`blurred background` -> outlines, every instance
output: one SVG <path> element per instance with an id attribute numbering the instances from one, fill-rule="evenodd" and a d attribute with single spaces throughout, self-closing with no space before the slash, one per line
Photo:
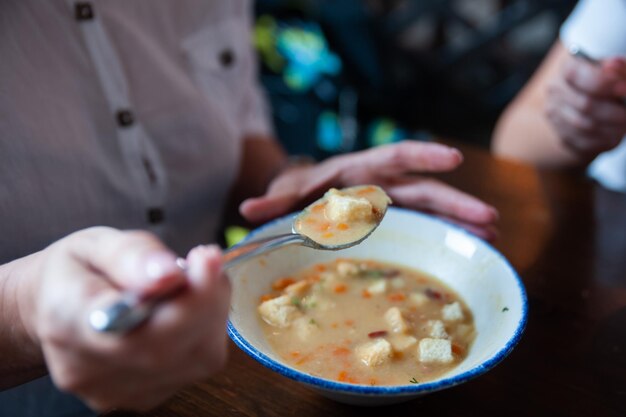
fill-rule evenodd
<path id="1" fill-rule="evenodd" d="M 291 154 L 309 154 L 319 159 L 335 154 L 392 142 L 408 137 L 423 140 L 438 136 L 451 137 L 488 147 L 491 131 L 499 114 L 525 83 L 558 35 L 559 26 L 577 2 L 570 0 L 256 0 L 254 39 L 261 65 L 261 79 L 272 105 L 276 133 Z"/>

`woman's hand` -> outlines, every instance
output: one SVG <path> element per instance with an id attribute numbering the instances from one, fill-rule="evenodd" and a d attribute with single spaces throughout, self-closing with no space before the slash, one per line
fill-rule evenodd
<path id="1" fill-rule="evenodd" d="M 454 170 L 462 161 L 462 154 L 457 150 L 443 145 L 410 141 L 399 143 L 334 157 L 316 165 L 293 168 L 279 175 L 270 185 L 266 194 L 260 197 L 248 199 L 241 204 L 240 213 L 251 222 L 262 222 L 283 214 L 316 197 L 330 187 L 343 187 L 364 184 L 375 184 L 382 187 L 397 205 L 429 212 L 453 222 L 486 239 L 493 239 L 496 235 L 494 224 L 498 216 L 496 209 L 471 196 L 434 179 L 419 174 Z"/>
<path id="2" fill-rule="evenodd" d="M 221 253 L 217 247 L 198 247 L 188 254 L 188 277 L 176 266 L 174 255 L 153 235 L 143 232 L 122 232 L 107 228 L 92 228 L 72 234 L 49 247 L 41 268 L 40 279 L 34 300 L 35 314 L 30 320 L 30 328 L 35 339 L 39 341 L 52 379 L 59 388 L 77 395 L 98 411 L 116 407 L 145 411 L 159 404 L 184 386 L 207 377 L 224 365 L 227 351 L 225 328 L 230 294 L 229 282 L 221 270 Z M 144 294 L 156 294 L 181 286 L 187 286 L 183 293 L 160 306 L 150 320 L 136 330 L 122 336 L 98 333 L 89 327 L 87 319 L 90 310 L 109 304 L 118 298 L 120 289 L 132 289 Z"/>
<path id="3" fill-rule="evenodd" d="M 563 145 L 577 156 L 582 162 L 589 162 L 602 152 L 610 150 L 618 145 L 626 133 L 626 106 L 624 102 L 626 95 L 626 60 L 619 58 L 606 59 L 597 65 L 569 55 L 564 61 L 560 72 L 549 82 L 545 104 L 545 112 Z"/>

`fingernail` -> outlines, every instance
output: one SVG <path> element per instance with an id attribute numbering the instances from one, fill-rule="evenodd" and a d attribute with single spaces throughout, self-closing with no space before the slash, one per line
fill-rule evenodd
<path id="1" fill-rule="evenodd" d="M 214 262 L 210 264 L 206 262 L 206 258 L 212 258 L 219 257 L 219 248 L 215 245 L 201 245 L 192 249 L 187 256 L 189 268 L 189 278 L 195 282 L 202 282 L 207 274 L 220 273 L 217 269 L 213 271 L 208 270 L 207 268 L 217 268 Z M 195 259 L 197 258 L 205 258 L 203 259 Z"/>
<path id="2" fill-rule="evenodd" d="M 452 147 L 450 147 L 451 152 L 457 157 L 460 162 L 462 162 L 464 158 L 462 153 L 457 149 Z"/>
<path id="3" fill-rule="evenodd" d="M 151 280 L 159 280 L 170 275 L 180 273 L 181 269 L 176 262 L 176 257 L 172 254 L 168 252 L 157 252 L 150 255 L 147 259 L 145 267 L 146 276 Z"/>
<path id="4" fill-rule="evenodd" d="M 493 217 L 495 221 L 499 220 L 500 216 L 498 210 L 496 208 L 492 207 L 490 207 L 490 210 Z"/>

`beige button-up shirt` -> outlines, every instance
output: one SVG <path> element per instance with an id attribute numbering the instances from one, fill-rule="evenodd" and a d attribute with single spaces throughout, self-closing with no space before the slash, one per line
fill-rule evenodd
<path id="1" fill-rule="evenodd" d="M 98 0 L 91 2 L 56 0 L 8 0 L 0 2 L 0 225 L 0 263 L 34 252 L 72 231 L 95 225 L 148 229 L 160 234 L 174 249 L 182 253 L 196 244 L 213 240 L 225 200 L 238 168 L 242 138 L 249 134 L 270 134 L 262 98 L 256 84 L 256 70 L 250 44 L 251 7 L 246 0 Z"/>
<path id="2" fill-rule="evenodd" d="M 255 64 L 250 45 L 250 3 L 244 0 L 100 0 L 90 1 L 43 0 L 1 0 L 0 11 L 0 264 L 34 252 L 71 232 L 94 225 L 147 229 L 156 232 L 181 255 L 194 245 L 213 240 L 230 186 L 237 173 L 243 138 L 249 134 L 270 135 L 262 96 L 257 88 Z M 31 416 L 79 415 L 86 409 L 55 391 L 47 378 L 0 394 L 0 415 Z"/>

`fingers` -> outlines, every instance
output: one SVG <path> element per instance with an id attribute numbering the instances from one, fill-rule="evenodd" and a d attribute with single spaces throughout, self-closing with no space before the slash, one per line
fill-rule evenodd
<path id="1" fill-rule="evenodd" d="M 615 90 L 618 79 L 611 74 L 603 70 L 602 66 L 591 63 L 581 59 L 572 58 L 566 60 L 563 68 L 563 72 L 566 82 L 574 88 L 580 91 L 595 97 L 606 98 L 616 98 L 617 94 Z"/>
<path id="2" fill-rule="evenodd" d="M 161 254 L 165 249 L 150 235 L 120 232 L 110 229 L 98 228 L 79 233 L 67 239 L 73 241 L 57 246 L 51 256 L 55 259 L 46 265 L 43 272 L 44 294 L 40 302 L 43 307 L 39 318 L 45 322 L 38 333 L 51 375 L 60 388 L 78 395 L 93 407 L 101 410 L 123 406 L 132 409 L 146 409 L 158 404 L 183 386 L 208 376 L 225 364 L 227 350 L 227 341 L 225 328 L 230 300 L 230 284 L 222 269 L 221 252 L 217 246 L 200 247 L 192 250 L 188 256 L 188 284 L 184 293 L 160 305 L 147 323 L 134 331 L 123 336 L 97 333 L 87 327 L 85 313 L 92 310 L 94 304 L 119 296 L 117 291 L 100 278 L 100 274 L 128 273 L 125 268 L 106 264 L 106 260 L 129 263 L 131 270 L 136 269 L 134 256 L 141 260 L 153 253 Z M 107 247 L 115 241 L 129 252 L 138 251 L 127 258 L 116 249 Z M 66 300 L 51 293 L 53 287 L 60 287 Z M 93 260 L 94 253 L 102 257 Z"/>
<path id="3" fill-rule="evenodd" d="M 406 141 L 398 143 L 379 147 L 356 153 L 344 158 L 342 162 L 342 170 L 346 177 L 351 177 L 351 171 L 365 169 L 382 176 L 393 176 L 413 172 L 439 172 L 452 170 L 458 166 L 463 160 L 462 154 L 456 149 L 440 144 Z"/>
<path id="4" fill-rule="evenodd" d="M 606 124 L 611 125 L 617 125 L 621 127 L 626 131 L 626 106 L 612 98 L 611 99 L 601 98 L 587 94 L 570 86 L 566 83 L 562 81 L 559 81 L 549 86 L 547 93 L 549 98 L 549 102 L 553 110 L 561 109 L 565 107 L 571 108 L 586 117 L 581 118 L 581 122 L 586 124 L 585 128 L 592 129 Z"/>
<path id="5" fill-rule="evenodd" d="M 626 59 L 619 57 L 615 57 L 613 58 L 609 58 L 602 61 L 602 69 L 608 76 L 613 77 L 620 81 L 615 85 L 614 93 L 621 97 L 626 97 Z"/>
<path id="6" fill-rule="evenodd" d="M 241 215 L 249 221 L 253 223 L 258 223 L 266 221 L 284 214 L 290 211 L 292 207 L 296 206 L 300 198 L 299 194 L 294 192 L 289 192 L 285 194 L 279 194 L 271 192 L 261 197 L 248 199 L 241 203 L 239 210 Z"/>
<path id="7" fill-rule="evenodd" d="M 489 224 L 485 225 L 479 225 L 460 221 L 457 219 L 442 215 L 435 215 L 443 220 L 456 225 L 464 229 L 478 237 L 490 242 L 494 241 L 498 238 L 499 234 L 497 228 L 493 225 Z"/>
<path id="8" fill-rule="evenodd" d="M 498 218 L 498 213 L 495 208 L 470 195 L 460 191 L 437 180 L 421 178 L 406 179 L 403 183 L 388 186 L 387 191 L 391 198 L 400 205 L 420 210 L 428 211 L 460 222 L 478 225 L 488 225 L 494 223 Z"/>
<path id="9" fill-rule="evenodd" d="M 327 189 L 333 186 L 340 186 L 341 162 L 346 156 L 334 157 L 324 163 L 300 168 L 296 170 L 291 170 L 283 174 L 273 181 L 266 194 L 260 197 L 247 199 L 240 206 L 239 210 L 243 217 L 254 223 L 263 222 L 287 213 L 303 206 L 324 193 Z"/>
<path id="10" fill-rule="evenodd" d="M 80 262 L 90 267 L 107 279 L 114 285 L 120 288 L 135 290 L 147 295 L 154 295 L 167 292 L 174 288 L 185 284 L 186 279 L 183 273 L 176 263 L 176 256 L 155 236 L 149 233 L 141 231 L 123 232 L 108 228 L 92 228 L 73 236 L 66 243 L 71 256 Z"/>

